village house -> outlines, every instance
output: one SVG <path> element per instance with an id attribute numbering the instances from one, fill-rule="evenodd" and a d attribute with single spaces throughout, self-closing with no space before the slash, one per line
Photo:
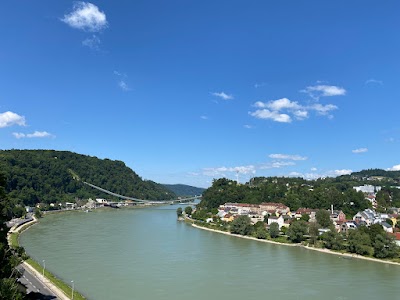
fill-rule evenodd
<path id="1" fill-rule="evenodd" d="M 277 223 L 279 227 L 279 231 L 283 225 L 284 226 L 285 221 L 284 220 L 283 216 L 281 215 L 278 217 L 274 216 L 270 216 L 268 219 L 268 226 L 269 226 L 273 223 Z"/>
<path id="2" fill-rule="evenodd" d="M 290 209 L 285 205 L 281 203 L 274 203 L 269 203 L 254 204 L 242 203 L 226 203 L 219 206 L 218 211 L 218 216 L 224 221 L 226 217 L 225 214 L 236 215 L 247 215 L 251 219 L 252 225 L 258 222 L 264 220 L 264 216 L 268 214 L 271 216 L 290 215 Z"/>
<path id="3" fill-rule="evenodd" d="M 264 202 L 259 205 L 261 212 L 266 212 L 271 213 L 269 212 L 274 212 L 275 214 L 284 215 L 290 214 L 290 208 L 285 205 L 281 203 L 268 202 Z"/>
<path id="4" fill-rule="evenodd" d="M 380 186 L 366 185 L 362 185 L 364 186 L 360 186 L 354 187 L 352 188 L 358 192 L 360 191 L 366 194 L 374 194 L 380 191 L 382 187 Z"/>
<path id="5" fill-rule="evenodd" d="M 330 218 L 334 223 L 338 222 L 342 222 L 346 220 L 346 216 L 343 211 L 335 210 L 331 210 L 330 213 Z"/>
<path id="6" fill-rule="evenodd" d="M 308 215 L 309 217 L 309 222 L 316 222 L 316 220 L 315 216 L 318 209 L 300 208 L 296 211 L 295 217 L 296 219 L 300 219 L 302 216 L 303 215 Z"/>

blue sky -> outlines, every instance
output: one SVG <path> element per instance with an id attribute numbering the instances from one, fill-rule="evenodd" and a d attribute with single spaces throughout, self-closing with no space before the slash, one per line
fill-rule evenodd
<path id="1" fill-rule="evenodd" d="M 213 178 L 226 177 L 243 182 L 254 176 L 301 176 L 308 178 L 338 175 L 369 168 L 400 170 L 400 102 L 400 2 L 396 0 L 380 1 L 357 0 L 315 1 L 246 1 L 226 0 L 178 1 L 131 0 L 83 2 L 63 1 L 15 1 L 0 2 L 0 131 L 1 149 L 47 149 L 66 150 L 98 157 L 122 160 L 142 178 L 162 183 L 180 183 L 203 187 L 211 186 Z"/>

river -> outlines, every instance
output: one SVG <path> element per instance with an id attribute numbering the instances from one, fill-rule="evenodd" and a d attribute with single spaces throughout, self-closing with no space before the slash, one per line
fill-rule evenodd
<path id="1" fill-rule="evenodd" d="M 96 210 L 90 213 L 76 212 L 48 215 L 20 236 L 20 242 L 30 256 L 40 263 L 45 260 L 46 268 L 68 283 L 73 280 L 76 289 L 91 300 L 147 299 L 151 300 L 210 299 L 234 300 L 255 299 L 399 299 L 400 291 L 400 267 L 386 264 L 354 259 L 344 259 L 339 256 L 320 253 L 302 248 L 271 244 L 238 238 L 194 228 L 176 220 L 176 204 L 167 206 L 141 209 L 124 209 Z"/>

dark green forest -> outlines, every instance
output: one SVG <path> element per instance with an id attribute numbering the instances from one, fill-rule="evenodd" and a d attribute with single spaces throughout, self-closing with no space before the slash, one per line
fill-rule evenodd
<path id="1" fill-rule="evenodd" d="M 44 203 L 74 201 L 78 199 L 96 198 L 98 197 L 111 199 L 111 196 L 84 185 L 82 180 L 118 194 L 142 199 L 157 200 L 172 199 L 176 197 L 174 193 L 163 186 L 152 181 L 143 180 L 132 170 L 121 161 L 100 158 L 65 151 L 45 150 L 1 150 L 0 155 L 0 170 L 6 177 L 6 191 L 10 200 L 16 203 L 27 205 L 33 205 L 37 203 Z"/>
<path id="2" fill-rule="evenodd" d="M 179 184 L 163 184 L 165 187 L 174 193 L 178 196 L 192 196 L 201 195 L 205 189 L 204 188 L 200 188 L 187 185 Z"/>
<path id="3" fill-rule="evenodd" d="M 301 207 L 320 209 L 329 209 L 333 204 L 335 209 L 343 210 L 346 215 L 351 216 L 362 210 L 371 207 L 369 201 L 365 200 L 365 195 L 361 192 L 356 192 L 352 187 L 366 184 L 373 185 L 382 186 L 382 190 L 377 193 L 378 210 L 385 211 L 391 207 L 400 207 L 400 189 L 395 187 L 399 182 L 400 172 L 394 171 L 377 170 L 367 170 L 343 176 L 313 180 L 306 180 L 302 178 L 274 177 L 255 177 L 245 184 L 238 184 L 234 181 L 225 178 L 214 180 L 213 184 L 210 188 L 203 192 L 203 198 L 199 206 L 201 208 L 205 208 L 209 210 L 227 202 L 232 202 L 258 204 L 262 202 L 279 202 L 285 204 L 293 211 Z M 378 179 L 370 179 L 374 176 L 385 177 Z"/>

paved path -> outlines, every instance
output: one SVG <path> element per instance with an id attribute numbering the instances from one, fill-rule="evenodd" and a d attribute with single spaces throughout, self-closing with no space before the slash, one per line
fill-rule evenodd
<path id="1" fill-rule="evenodd" d="M 36 280 L 36 282 L 40 282 L 41 286 L 39 289 L 47 290 L 50 294 L 54 296 L 56 298 L 48 298 L 50 299 L 69 300 L 71 299 L 67 296 L 58 288 L 46 278 L 42 276 L 42 274 L 25 262 L 24 261 L 21 265 L 26 271 L 26 273 L 30 273 Z M 36 288 L 38 287 L 35 284 Z"/>
<path id="2" fill-rule="evenodd" d="M 59 299 L 56 295 L 47 288 L 35 275 L 31 273 L 29 269 L 27 268 L 22 264 L 17 267 L 17 268 L 21 275 L 21 277 L 17 280 L 27 288 L 26 293 L 28 294 L 32 292 L 35 293 L 39 293 L 43 295 L 42 299 Z"/>

